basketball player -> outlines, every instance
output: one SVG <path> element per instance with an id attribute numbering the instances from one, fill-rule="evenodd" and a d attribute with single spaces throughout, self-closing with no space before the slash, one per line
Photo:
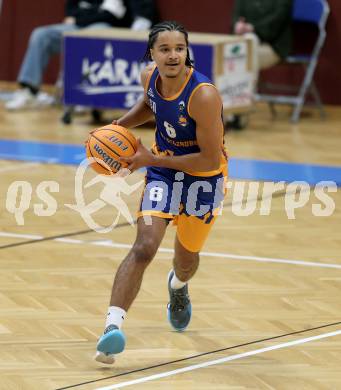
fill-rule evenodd
<path id="1" fill-rule="evenodd" d="M 196 71 L 192 66 L 188 50 L 188 34 L 184 27 L 175 22 L 166 21 L 154 26 L 150 33 L 146 58 L 155 62 L 142 72 L 141 79 L 145 90 L 144 99 L 139 102 L 121 118 L 113 123 L 129 128 L 135 127 L 148 121 L 155 115 L 156 125 L 155 142 L 151 151 L 147 150 L 139 140 L 136 154 L 130 158 L 120 158 L 129 164 L 128 168 L 133 171 L 141 167 L 147 167 L 146 182 L 137 221 L 137 236 L 131 250 L 121 264 L 115 276 L 104 334 L 99 338 L 95 359 L 101 363 L 114 363 L 114 355 L 123 351 L 125 344 L 125 337 L 121 328 L 127 312 L 137 295 L 140 288 L 145 269 L 155 256 L 170 221 L 177 225 L 177 235 L 175 240 L 173 266 L 168 276 L 169 301 L 168 306 L 168 319 L 174 330 L 184 331 L 191 320 L 191 304 L 188 292 L 188 281 L 194 276 L 199 264 L 199 253 L 217 216 L 217 211 L 223 199 L 224 178 L 227 173 L 227 159 L 223 144 L 222 102 L 219 94 L 208 78 Z"/>

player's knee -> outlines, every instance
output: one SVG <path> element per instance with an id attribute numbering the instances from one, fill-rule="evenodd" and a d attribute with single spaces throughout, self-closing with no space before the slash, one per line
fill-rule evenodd
<path id="1" fill-rule="evenodd" d="M 135 243 L 132 249 L 132 253 L 134 261 L 140 264 L 147 266 L 155 256 L 157 249 L 156 245 L 152 242 L 148 240 L 147 240 L 142 243 Z"/>
<path id="2" fill-rule="evenodd" d="M 186 255 L 183 254 L 180 258 L 177 258 L 176 256 L 175 260 L 176 268 L 182 271 L 183 272 L 190 272 L 193 268 L 197 268 L 199 264 L 199 256 L 197 253 L 193 253 L 189 254 L 189 253 Z"/>

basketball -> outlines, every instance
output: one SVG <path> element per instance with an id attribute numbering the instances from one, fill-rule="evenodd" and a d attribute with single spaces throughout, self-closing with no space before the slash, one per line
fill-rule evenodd
<path id="1" fill-rule="evenodd" d="M 90 165 L 98 174 L 111 175 L 117 173 L 122 168 L 127 167 L 127 163 L 118 161 L 120 157 L 129 157 L 135 154 L 137 147 L 136 137 L 127 129 L 118 125 L 111 124 L 97 129 L 90 134 L 86 144 L 86 155 L 88 159 L 92 157 L 98 159 L 96 162 L 92 162 Z"/>

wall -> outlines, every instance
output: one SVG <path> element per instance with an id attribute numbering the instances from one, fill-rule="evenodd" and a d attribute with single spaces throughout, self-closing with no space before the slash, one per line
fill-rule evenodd
<path id="1" fill-rule="evenodd" d="M 45 24 L 61 22 L 63 15 L 63 0 L 36 0 L 32 1 L 22 0 L 4 0 L 0 20 L 0 50 L 2 54 L 0 64 L 0 80 L 15 80 L 22 60 L 30 33 L 34 27 Z M 200 32 L 229 33 L 231 28 L 230 23 L 233 4 L 233 0 L 156 0 L 157 2 L 161 19 L 174 19 L 183 23 L 188 30 Z M 329 0 L 331 11 L 327 27 L 327 39 L 322 52 L 315 79 L 322 98 L 325 103 L 341 105 L 341 79 L 340 75 L 341 63 L 341 56 L 335 54 L 341 50 L 341 0 Z M 265 73 L 265 79 L 270 80 L 279 80 L 290 83 L 294 81 L 299 82 L 302 73 L 298 70 L 284 67 L 279 67 Z M 50 83 L 55 81 L 57 70 L 58 58 L 49 67 L 44 81 Z M 302 40 L 307 39 L 306 33 L 302 31 Z"/>
<path id="2" fill-rule="evenodd" d="M 32 1 L 22 0 L 3 0 L 2 8 L 0 18 L 0 34 L 1 38 L 0 45 L 1 58 L 0 65 L 0 80 L 7 80 L 12 81 L 16 79 L 27 45 L 30 34 L 35 27 L 47 24 L 58 23 L 62 21 L 64 10 L 64 0 L 36 0 Z M 43 80 L 51 84 L 55 81 L 58 68 L 58 58 L 55 58 L 48 67 L 47 72 L 47 77 Z"/>

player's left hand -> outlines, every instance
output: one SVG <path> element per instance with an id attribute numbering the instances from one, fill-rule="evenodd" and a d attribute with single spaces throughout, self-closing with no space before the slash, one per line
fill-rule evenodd
<path id="1" fill-rule="evenodd" d="M 151 166 L 153 165 L 154 156 L 151 151 L 148 150 L 142 143 L 140 138 L 137 138 L 137 150 L 135 154 L 133 156 L 129 157 L 120 157 L 119 161 L 121 162 L 125 162 L 128 164 L 127 168 L 132 172 L 142 167 Z"/>

